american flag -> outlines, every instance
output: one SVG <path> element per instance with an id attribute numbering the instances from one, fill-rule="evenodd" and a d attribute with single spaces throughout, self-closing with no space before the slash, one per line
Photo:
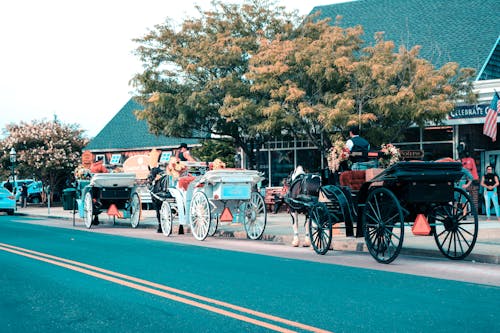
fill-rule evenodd
<path id="1" fill-rule="evenodd" d="M 497 92 L 495 90 L 493 98 L 490 105 L 487 109 L 488 111 L 486 116 L 484 125 L 483 130 L 483 134 L 487 136 L 491 137 L 492 141 L 495 142 L 497 134 L 497 118 L 500 111 L 500 102 L 499 97 Z"/>

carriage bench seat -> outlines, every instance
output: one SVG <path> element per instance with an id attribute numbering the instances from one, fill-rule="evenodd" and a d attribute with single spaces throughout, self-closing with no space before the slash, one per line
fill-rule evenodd
<path id="1" fill-rule="evenodd" d="M 195 177 L 191 175 L 187 175 L 187 176 L 180 177 L 178 181 L 178 186 L 179 188 L 185 190 L 183 191 L 187 191 L 189 184 L 197 177 Z"/>
<path id="2" fill-rule="evenodd" d="M 345 171 L 340 174 L 340 185 L 349 187 L 352 191 L 359 191 L 366 179 L 366 171 L 364 170 L 354 170 L 350 171 Z"/>
<path id="3" fill-rule="evenodd" d="M 268 210 L 274 209 L 274 205 L 277 204 L 277 201 L 282 199 L 283 196 L 286 191 L 284 191 L 284 187 L 280 186 L 278 187 L 267 187 L 265 191 L 265 195 L 264 199 L 267 206 Z"/>

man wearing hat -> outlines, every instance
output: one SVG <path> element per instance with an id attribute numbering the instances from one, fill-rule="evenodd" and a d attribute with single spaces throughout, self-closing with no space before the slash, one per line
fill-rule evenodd
<path id="1" fill-rule="evenodd" d="M 188 149 L 188 147 L 186 143 L 181 143 L 180 147 L 179 148 L 176 152 L 176 154 L 175 156 L 179 158 L 182 161 L 194 162 L 196 161 L 191 155 Z"/>

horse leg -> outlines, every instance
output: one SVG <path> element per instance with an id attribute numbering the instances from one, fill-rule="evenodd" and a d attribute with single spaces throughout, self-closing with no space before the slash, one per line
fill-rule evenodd
<path id="1" fill-rule="evenodd" d="M 305 233 L 304 236 L 304 240 L 302 244 L 303 247 L 308 247 L 311 245 L 309 231 L 310 218 L 308 214 L 306 214 L 304 224 L 304 229 Z"/>
<path id="2" fill-rule="evenodd" d="M 160 212 L 161 202 L 157 199 L 153 199 L 153 203 L 155 207 L 156 214 L 158 225 L 157 233 L 163 233 L 160 220 Z"/>
<path id="3" fill-rule="evenodd" d="M 292 242 L 292 246 L 294 247 L 298 247 L 299 245 L 298 223 L 298 213 L 295 211 L 290 211 L 290 214 L 292 218 L 292 226 L 294 234 Z"/>

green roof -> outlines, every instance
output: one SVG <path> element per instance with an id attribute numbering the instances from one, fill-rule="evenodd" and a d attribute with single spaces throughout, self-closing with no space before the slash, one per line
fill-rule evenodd
<path id="1" fill-rule="evenodd" d="M 477 70 L 478 79 L 493 79 L 500 78 L 500 49 L 497 45 L 500 34 L 500 25 L 498 21 L 499 8 L 500 4 L 498 0 L 360 0 L 356 1 L 314 7 L 311 13 L 321 10 L 320 18 L 331 18 L 334 25 L 337 15 L 342 16 L 340 26 L 345 27 L 361 25 L 365 32 L 365 41 L 370 44 L 374 44 L 374 33 L 381 31 L 385 32 L 385 39 L 394 41 L 397 46 L 403 45 L 409 49 L 417 44 L 422 46 L 420 56 L 432 62 L 437 68 L 448 62 L 457 62 L 462 67 L 471 67 Z"/>
<path id="2" fill-rule="evenodd" d="M 199 140 L 195 139 L 191 139 L 161 136 L 157 136 L 149 132 L 147 122 L 142 120 L 137 120 L 134 111 L 144 109 L 143 105 L 139 103 L 132 98 L 123 107 L 85 148 L 85 150 L 96 151 L 129 150 L 137 150 L 157 148 L 167 148 L 178 147 L 183 141 L 189 145 L 199 144 Z"/>

